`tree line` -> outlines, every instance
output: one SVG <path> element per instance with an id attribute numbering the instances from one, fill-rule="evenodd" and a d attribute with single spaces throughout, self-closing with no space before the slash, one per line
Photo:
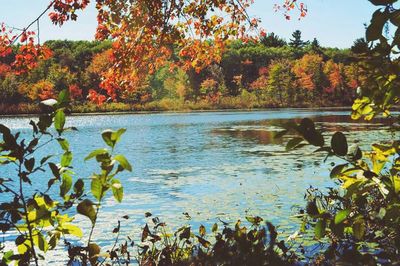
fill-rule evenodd
<path id="1" fill-rule="evenodd" d="M 366 41 L 362 39 L 356 40 L 351 48 L 345 49 L 322 47 L 316 38 L 312 42 L 303 40 L 300 31 L 295 31 L 289 43 L 272 32 L 255 41 L 232 41 L 223 54 L 220 63 L 214 63 L 200 70 L 177 65 L 172 58 L 166 65 L 147 75 L 146 81 L 139 86 L 128 90 L 119 90 L 104 84 L 104 74 L 113 66 L 110 59 L 112 45 L 111 41 L 48 41 L 44 44 L 51 52 L 50 56 L 39 61 L 37 66 L 27 73 L 15 73 L 9 65 L 15 60 L 16 52 L 0 59 L 0 92 L 2 107 L 6 106 L 37 102 L 56 97 L 63 90 L 69 90 L 75 106 L 88 105 L 102 105 L 106 103 L 119 103 L 139 105 L 157 109 L 157 103 L 169 105 L 199 104 L 200 106 L 217 108 L 266 107 L 343 106 L 350 105 L 355 97 L 357 88 L 363 85 L 364 76 L 363 71 L 362 55 L 369 51 Z M 176 56 L 182 51 L 175 50 Z M 14 47 L 15 52 L 19 49 Z"/>

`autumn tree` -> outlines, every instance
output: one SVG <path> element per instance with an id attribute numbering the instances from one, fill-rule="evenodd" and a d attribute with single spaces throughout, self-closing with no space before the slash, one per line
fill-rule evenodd
<path id="1" fill-rule="evenodd" d="M 285 105 L 285 98 L 287 102 L 288 101 L 294 101 L 293 96 L 294 97 L 296 93 L 293 86 L 295 79 L 294 75 L 292 71 L 292 63 L 288 59 L 277 60 L 272 62 L 268 69 L 269 76 L 268 77 L 268 87 L 269 95 L 273 98 L 278 98 L 281 105 Z"/>

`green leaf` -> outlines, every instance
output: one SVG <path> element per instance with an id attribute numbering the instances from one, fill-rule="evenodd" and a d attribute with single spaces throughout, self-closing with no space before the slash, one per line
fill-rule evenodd
<path id="1" fill-rule="evenodd" d="M 338 212 L 335 216 L 334 220 L 335 224 L 339 224 L 343 222 L 348 216 L 350 214 L 350 210 L 348 209 L 344 210 L 342 210 Z"/>
<path id="2" fill-rule="evenodd" d="M 354 237 L 358 240 L 362 240 L 363 236 L 364 237 L 366 230 L 365 220 L 359 219 L 354 223 L 352 228 L 353 230 Z"/>
<path id="3" fill-rule="evenodd" d="M 70 224 L 63 224 L 62 227 L 63 230 L 62 230 L 64 234 L 67 234 L 75 236 L 79 238 L 82 238 L 83 236 L 82 230 L 77 226 Z"/>
<path id="4" fill-rule="evenodd" d="M 97 176 L 93 176 L 92 179 L 91 186 L 91 190 L 92 194 L 97 200 L 101 200 L 102 198 L 104 193 L 104 189 L 101 178 Z"/>
<path id="5" fill-rule="evenodd" d="M 55 128 L 59 134 L 60 133 L 63 131 L 65 124 L 65 114 L 63 110 L 64 109 L 58 109 L 54 118 L 54 124 Z"/>
<path id="6" fill-rule="evenodd" d="M 113 179 L 112 182 L 112 186 L 111 186 L 114 197 L 119 203 L 122 202 L 123 196 L 124 190 L 123 192 L 123 187 L 121 183 L 118 179 Z"/>
<path id="7" fill-rule="evenodd" d="M 66 167 L 70 166 L 71 163 L 73 158 L 72 152 L 68 151 L 64 153 L 61 158 L 61 165 L 62 167 Z"/>
<path id="8" fill-rule="evenodd" d="M 99 155 L 108 154 L 108 150 L 106 149 L 99 149 L 92 151 L 84 160 L 86 161 L 91 159 Z"/>
<path id="9" fill-rule="evenodd" d="M 122 128 L 122 129 L 115 131 L 108 129 L 102 132 L 102 137 L 105 143 L 109 146 L 113 148 L 114 148 L 117 142 L 119 142 L 121 135 L 127 130 Z"/>
<path id="10" fill-rule="evenodd" d="M 69 151 L 69 143 L 66 139 L 60 138 L 57 139 L 57 140 L 61 148 L 65 151 Z"/>
<path id="11" fill-rule="evenodd" d="M 132 171 L 132 167 L 128 161 L 125 156 L 119 154 L 114 157 L 114 160 L 118 161 L 119 164 L 126 170 L 131 172 Z"/>
<path id="12" fill-rule="evenodd" d="M 37 247 L 42 251 L 45 252 L 48 250 L 48 244 L 46 240 L 42 234 L 38 231 L 36 232 L 34 232 L 33 236 L 32 236 L 34 244 Z"/>
<path id="13" fill-rule="evenodd" d="M 346 155 L 348 151 L 348 147 L 347 140 L 344 134 L 340 132 L 336 132 L 332 137 L 331 142 L 331 147 L 335 154 L 339 156 L 344 156 Z"/>
<path id="14" fill-rule="evenodd" d="M 318 221 L 315 226 L 315 237 L 318 239 L 320 239 L 324 237 L 325 236 L 326 228 L 326 222 L 327 221 L 319 219 L 321 220 L 318 220 Z"/>
<path id="15" fill-rule="evenodd" d="M 93 206 L 94 206 L 94 204 L 91 200 L 87 199 L 85 199 L 85 200 L 79 203 L 77 207 L 77 211 L 78 213 L 87 217 L 91 220 L 92 224 L 95 224 L 96 216 L 96 212 Z"/>
<path id="16" fill-rule="evenodd" d="M 295 149 L 303 140 L 303 138 L 302 138 L 296 137 L 298 138 L 294 138 L 289 141 L 286 146 L 286 151 L 289 151 Z"/>
<path id="17" fill-rule="evenodd" d="M 72 186 L 72 177 L 68 174 L 64 173 L 62 176 L 62 182 L 60 186 L 60 196 L 63 197 L 69 192 Z"/>
<path id="18" fill-rule="evenodd" d="M 70 94 L 69 90 L 66 89 L 62 90 L 59 94 L 58 98 L 58 102 L 61 104 L 67 104 L 69 102 L 70 98 Z"/>

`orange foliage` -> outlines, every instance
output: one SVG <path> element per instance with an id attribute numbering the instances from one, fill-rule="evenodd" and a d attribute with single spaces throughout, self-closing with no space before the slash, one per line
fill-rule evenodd
<path id="1" fill-rule="evenodd" d="M 24 92 L 32 101 L 40 100 L 44 100 L 52 98 L 56 98 L 56 94 L 54 90 L 54 84 L 50 82 L 45 80 L 41 80 L 32 86 L 31 87 L 26 85 L 20 88 L 20 92 Z"/>
<path id="2" fill-rule="evenodd" d="M 305 89 L 313 90 L 316 89 L 316 81 L 315 83 L 316 74 L 320 72 L 322 66 L 323 60 L 320 55 L 310 54 L 306 54 L 300 59 L 296 61 L 293 67 L 293 72 L 296 76 L 298 78 L 298 82 L 299 86 Z"/>
<path id="3" fill-rule="evenodd" d="M 90 88 L 89 92 L 88 96 L 87 96 L 89 100 L 93 103 L 97 104 L 98 105 L 102 105 L 106 100 L 107 99 L 106 96 L 103 95 L 96 92 L 95 90 L 91 89 Z"/>
<path id="4" fill-rule="evenodd" d="M 326 92 L 330 93 L 339 88 L 342 87 L 343 83 L 343 77 L 342 72 L 343 66 L 344 65 L 335 63 L 333 60 L 330 60 L 325 63 L 324 68 L 324 72 L 327 76 L 330 84 L 330 86 L 326 88 L 325 89 Z"/>

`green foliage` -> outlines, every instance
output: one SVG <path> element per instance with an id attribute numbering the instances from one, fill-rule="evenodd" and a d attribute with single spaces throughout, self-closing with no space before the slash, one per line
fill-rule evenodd
<path id="1" fill-rule="evenodd" d="M 340 189 L 332 188 L 325 194 L 314 188 L 309 189 L 307 194 L 308 204 L 306 210 L 306 214 L 303 218 L 303 224 L 314 226 L 314 234 L 317 239 L 324 239 L 329 243 L 329 247 L 323 250 L 324 261 L 329 262 L 349 259 L 349 252 L 353 252 L 352 263 L 375 263 L 380 260 L 393 265 L 400 262 L 399 252 L 400 232 L 398 225 L 400 218 L 399 206 L 400 202 L 399 176 L 400 172 L 400 145 L 398 141 L 385 144 L 373 144 L 371 152 L 362 152 L 357 145 L 348 146 L 347 136 L 340 132 L 333 133 L 329 147 L 324 144 L 321 132 L 317 130 L 311 120 L 304 118 L 300 124 L 289 124 L 284 126 L 286 130 L 280 135 L 295 132 L 297 136 L 288 142 L 287 149 L 295 149 L 301 147 L 300 143 L 305 142 L 319 148 L 315 151 L 327 153 L 326 159 L 330 157 L 335 157 L 344 162 L 335 166 L 329 175 L 341 185 Z"/>
<path id="2" fill-rule="evenodd" d="M 74 247 L 69 244 L 69 254 L 72 260 L 80 258 L 84 265 L 89 260 L 93 266 L 97 264 L 97 256 L 100 251 L 97 244 L 91 241 L 91 236 L 95 227 L 100 206 L 109 189 L 111 190 L 117 202 L 121 202 L 123 198 L 123 188 L 117 174 L 126 171 L 132 171 L 132 166 L 122 154 L 114 155 L 106 149 L 95 150 L 86 159 L 96 158 L 100 166 L 100 173 L 92 175 L 92 196 L 99 201 L 95 205 L 85 194 L 85 187 L 82 179 L 75 179 L 72 164 L 73 155 L 68 142 L 64 137 L 64 133 L 76 129 L 65 127 L 66 119 L 65 113 L 69 108 L 69 91 L 62 91 L 59 95 L 57 100 L 49 99 L 41 103 L 42 113 L 37 122 L 30 121 L 32 138 L 20 139 L 21 132 L 14 132 L 4 125 L 0 125 L 0 133 L 2 137 L 0 144 L 0 166 L 14 165 L 16 169 L 15 176 L 0 177 L 0 192 L 2 199 L 0 206 L 0 228 L 3 233 L 8 233 L 15 236 L 15 249 L 7 250 L 0 244 L 1 265 L 6 265 L 14 262 L 19 265 L 39 264 L 39 260 L 45 259 L 46 252 L 54 249 L 58 246 L 61 239 L 80 238 L 84 235 L 81 228 L 73 224 L 74 217 L 72 209 L 76 206 L 76 212 L 89 218 L 92 224 L 88 245 L 81 247 Z M 116 131 L 108 130 L 102 133 L 105 144 L 114 149 L 126 129 L 120 129 Z M 41 189 L 33 193 L 30 187 L 35 186 L 31 177 L 39 171 L 49 175 L 47 187 Z M 55 155 L 46 155 L 38 158 L 37 151 L 52 144 L 57 143 L 62 151 L 57 164 Z M 54 190 L 58 183 L 59 195 L 48 192 Z"/>
<path id="3" fill-rule="evenodd" d="M 262 218 L 258 217 L 246 217 L 249 223 L 249 227 L 244 226 L 240 220 L 234 226 L 230 227 L 225 224 L 221 231 L 218 230 L 218 224 L 214 224 L 211 230 L 211 234 L 207 235 L 206 228 L 201 224 L 198 230 L 194 230 L 189 226 L 184 226 L 178 229 L 173 233 L 169 233 L 168 229 L 165 224 L 156 217 L 151 219 L 152 231 L 147 223 L 143 229 L 138 260 L 140 265 L 291 265 L 297 261 L 297 256 L 287 248 L 283 241 L 278 241 L 276 229 L 272 224 L 268 222 L 264 223 Z M 152 216 L 149 213 L 147 217 Z"/>

